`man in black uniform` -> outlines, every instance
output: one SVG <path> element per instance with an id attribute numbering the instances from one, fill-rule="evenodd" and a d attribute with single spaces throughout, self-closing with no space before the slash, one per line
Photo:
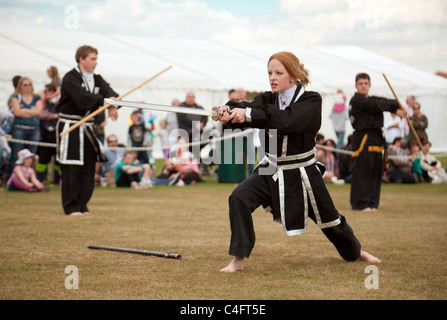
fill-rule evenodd
<path id="1" fill-rule="evenodd" d="M 375 211 L 378 209 L 380 197 L 381 179 L 383 168 L 382 152 L 384 148 L 385 141 L 382 133 L 383 121 L 383 112 L 386 111 L 397 113 L 401 118 L 406 116 L 406 110 L 399 109 L 397 101 L 368 95 L 371 84 L 369 75 L 365 73 L 361 73 L 356 76 L 356 86 L 357 92 L 351 100 L 349 112 L 351 123 L 354 129 L 352 144 L 353 153 L 352 156 L 352 176 L 350 202 L 353 210 Z"/>
<path id="2" fill-rule="evenodd" d="M 96 110 L 104 104 L 104 98 L 115 98 L 119 96 L 101 76 L 94 73 L 97 63 L 98 50 L 89 46 L 82 46 L 77 49 L 76 56 L 77 67 L 68 72 L 63 79 L 61 87 L 61 97 L 56 109 L 60 117 L 57 126 L 57 159 L 61 165 L 62 189 L 62 205 L 66 215 L 81 215 L 90 213 L 87 206 L 94 189 L 95 163 L 99 161 L 106 161 L 101 144 L 97 138 L 93 125 L 94 119 L 84 123 L 79 127 L 62 137 L 58 135 L 90 113 Z M 116 107 L 109 107 L 108 114 L 115 121 L 118 116 Z"/>

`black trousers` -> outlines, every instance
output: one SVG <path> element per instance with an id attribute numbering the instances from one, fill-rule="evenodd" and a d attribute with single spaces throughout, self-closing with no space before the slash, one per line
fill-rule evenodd
<path id="1" fill-rule="evenodd" d="M 381 185 L 381 179 L 383 171 L 383 162 L 382 153 L 380 149 L 383 145 L 383 137 L 381 132 L 368 131 L 370 132 L 354 132 L 353 137 L 353 150 L 358 150 L 361 152 L 353 154 L 352 163 L 352 174 L 350 200 L 351 207 L 355 210 L 362 210 L 366 208 L 379 208 Z M 365 141 L 362 148 L 362 140 L 366 140 Z"/>
<path id="2" fill-rule="evenodd" d="M 229 254 L 234 256 L 243 257 L 249 257 L 254 246 L 255 242 L 255 235 L 252 217 L 252 212 L 271 198 L 270 191 L 267 180 L 273 178 L 268 175 L 258 175 L 257 171 L 241 183 L 232 193 L 229 199 L 229 208 L 231 235 Z M 354 261 L 358 259 L 360 255 L 361 246 L 344 217 L 340 215 L 340 224 L 333 227 L 321 229 L 322 231 L 329 240 L 336 248 L 342 258 L 348 261 Z M 310 202 L 308 216 L 316 223 L 316 219 Z"/>
<path id="3" fill-rule="evenodd" d="M 123 173 L 120 177 L 116 182 L 116 186 L 119 187 L 129 187 L 133 181 L 138 183 L 141 181 L 138 173 L 130 174 Z"/>
<path id="4" fill-rule="evenodd" d="M 75 212 L 89 212 L 87 205 L 93 193 L 94 188 L 95 166 L 97 159 L 97 154 L 88 138 L 85 136 L 84 151 L 84 165 L 61 165 L 62 191 L 62 203 L 65 214 L 69 214 Z"/>
<path id="5" fill-rule="evenodd" d="M 39 163 L 43 164 L 47 164 L 51 162 L 51 158 L 56 156 L 56 150 L 55 148 L 39 146 L 38 149 L 37 153 L 39 157 Z M 54 131 L 49 131 L 44 128 L 41 128 L 41 136 L 40 140 L 41 142 L 50 143 L 56 143 L 56 134 L 58 134 Z"/>

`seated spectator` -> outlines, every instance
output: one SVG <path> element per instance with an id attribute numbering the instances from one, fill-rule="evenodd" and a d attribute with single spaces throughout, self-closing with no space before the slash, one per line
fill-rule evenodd
<path id="1" fill-rule="evenodd" d="M 316 157 L 317 159 L 320 157 L 324 156 L 324 149 L 318 147 L 324 144 L 325 138 L 323 134 L 321 133 L 317 133 L 316 138 Z"/>
<path id="2" fill-rule="evenodd" d="M 346 182 L 339 178 L 339 171 L 337 155 L 330 149 L 324 149 L 322 154 L 319 155 L 316 159 L 324 165 L 326 170 L 323 175 L 323 178 L 326 183 L 343 184 Z M 324 141 L 323 146 L 330 148 L 335 148 L 336 146 L 335 141 L 331 139 Z"/>
<path id="3" fill-rule="evenodd" d="M 389 166 L 388 171 L 388 177 L 390 182 L 397 183 L 414 183 L 416 182 L 415 178 L 412 173 L 413 160 L 408 156 L 408 152 L 402 147 L 405 142 L 402 137 L 397 137 L 393 139 L 393 143 L 389 146 L 388 155 L 389 156 L 388 161 Z"/>
<path id="4" fill-rule="evenodd" d="M 41 192 L 49 190 L 37 179 L 35 169 L 34 171 L 35 154 L 31 153 L 28 149 L 23 149 L 18 152 L 18 158 L 16 162 L 12 173 L 7 183 L 8 190 L 12 191 Z"/>
<path id="5" fill-rule="evenodd" d="M 447 183 L 447 174 L 444 168 L 441 167 L 441 163 L 436 157 L 429 153 L 431 145 L 430 141 L 424 141 L 422 150 L 423 154 L 421 161 L 421 167 L 428 177 L 428 180 L 433 184 Z"/>
<path id="6" fill-rule="evenodd" d="M 175 164 L 176 171 L 179 175 L 180 179 L 185 185 L 194 184 L 202 181 L 200 174 L 199 164 L 193 153 L 189 151 L 184 139 L 178 139 L 179 148 L 177 150 L 175 158 L 170 160 Z"/>
<path id="7" fill-rule="evenodd" d="M 123 159 L 124 155 L 124 149 L 119 148 L 118 139 L 116 135 L 112 134 L 107 137 L 107 147 L 104 151 L 105 156 L 107 157 L 107 161 L 103 163 L 100 169 L 107 182 L 107 186 L 115 186 L 115 177 L 116 169 Z"/>
<path id="8" fill-rule="evenodd" d="M 161 173 L 155 178 L 151 179 L 154 184 L 159 185 L 174 185 L 178 184 L 179 186 L 184 185 L 183 181 L 180 182 L 180 175 L 177 171 L 176 169 L 176 165 L 171 161 L 171 158 L 167 158 L 165 161 L 165 164 L 163 168 Z"/>
<path id="9" fill-rule="evenodd" d="M 421 167 L 421 157 L 422 153 L 419 148 L 418 144 L 416 142 L 412 142 L 414 143 L 409 144 L 409 156 L 412 157 L 412 167 L 411 171 L 412 173 L 415 177 L 416 181 L 422 182 L 426 180 L 423 176 L 423 171 Z"/>
<path id="10" fill-rule="evenodd" d="M 141 165 L 136 161 L 136 153 L 132 151 L 125 151 L 123 159 L 116 168 L 115 179 L 115 183 L 117 187 L 131 187 L 134 189 L 146 189 L 152 186 L 152 183 L 150 179 L 152 172 L 150 165 L 146 163 Z"/>
<path id="11" fill-rule="evenodd" d="M 151 180 L 157 185 L 174 185 L 179 186 L 188 185 L 192 185 L 202 181 L 198 162 L 195 158 L 192 152 L 189 151 L 185 140 L 179 137 L 176 151 L 172 151 L 170 157 L 165 161 L 165 165 L 160 175 Z"/>

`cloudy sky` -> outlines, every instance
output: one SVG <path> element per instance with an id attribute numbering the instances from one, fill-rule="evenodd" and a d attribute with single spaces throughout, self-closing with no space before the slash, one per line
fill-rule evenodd
<path id="1" fill-rule="evenodd" d="M 77 0 L 65 1 L 43 0 L 20 0 L 10 1 L 0 0 L 0 24 L 70 29 L 84 31 L 142 35 L 157 37 L 205 39 L 221 42 L 282 43 L 294 43 L 307 46 L 318 45 L 352 45 L 359 46 L 431 73 L 438 71 L 447 72 L 447 0 L 326 0 L 313 1 L 305 0 L 102 0 Z"/>

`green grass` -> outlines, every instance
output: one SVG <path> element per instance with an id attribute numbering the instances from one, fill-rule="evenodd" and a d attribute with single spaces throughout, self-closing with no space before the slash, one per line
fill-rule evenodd
<path id="1" fill-rule="evenodd" d="M 364 283 L 366 262 L 344 262 L 314 223 L 309 222 L 309 232 L 301 236 L 287 237 L 280 224 L 273 222 L 271 216 L 258 209 L 253 214 L 257 240 L 252 256 L 246 260 L 245 270 L 234 274 L 224 274 L 217 271 L 229 263 L 228 249 L 230 233 L 228 215 L 228 197 L 234 188 L 234 184 L 216 184 L 207 176 L 207 182 L 185 187 L 155 187 L 148 190 L 138 190 L 97 187 L 90 203 L 91 216 L 67 217 L 63 215 L 59 188 L 52 187 L 50 193 L 30 194 L 0 190 L 0 299 L 181 299 L 277 299 L 286 300 L 309 299 L 447 299 L 446 254 L 447 232 L 447 185 L 420 184 L 416 185 L 383 184 L 380 209 L 377 213 L 364 213 L 351 211 L 349 204 L 350 185 L 332 186 L 328 187 L 338 210 L 345 216 L 365 249 L 383 260 L 379 266 L 379 289 L 366 290 Z M 108 251 L 87 249 L 90 244 L 175 253 L 183 255 L 179 260 Z M 75 265 L 79 271 L 79 290 L 65 289 L 65 267 Z"/>

